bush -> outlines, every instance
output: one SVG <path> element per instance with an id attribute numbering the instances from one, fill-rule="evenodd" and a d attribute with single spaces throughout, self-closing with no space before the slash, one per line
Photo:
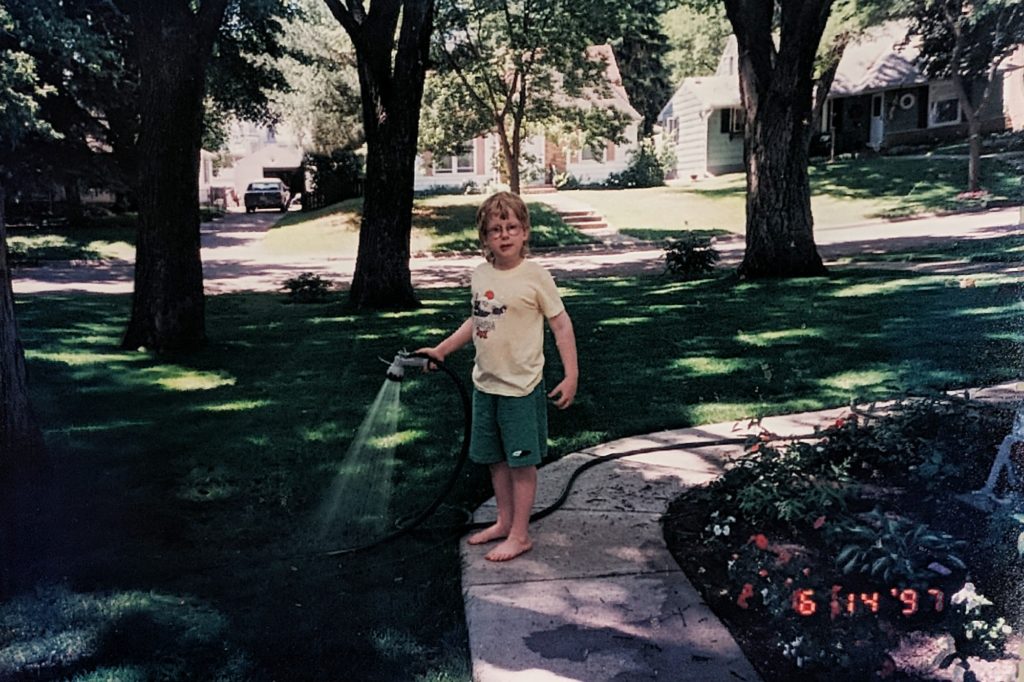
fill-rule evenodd
<path id="1" fill-rule="evenodd" d="M 719 502 L 722 513 L 736 513 L 744 523 L 756 524 L 791 523 L 809 523 L 814 519 L 838 509 L 845 509 L 848 479 L 844 470 L 826 461 L 821 457 L 824 447 L 801 442 L 792 443 L 784 449 L 778 449 L 757 441 L 744 455 L 735 461 L 722 477 L 709 485 Z"/>
<path id="2" fill-rule="evenodd" d="M 932 529 L 925 523 L 914 523 L 908 519 L 877 509 L 838 524 L 829 530 L 830 540 L 840 549 L 835 557 L 836 566 L 845 575 L 860 575 L 874 578 L 894 587 L 926 587 L 936 574 L 930 567 L 935 561 L 949 569 L 965 570 L 966 566 L 955 552 L 962 550 L 964 543 L 943 532 Z"/>
<path id="3" fill-rule="evenodd" d="M 351 150 L 336 150 L 328 154 L 307 154 L 305 161 L 306 166 L 312 168 L 313 189 L 309 201 L 303 196 L 303 210 L 310 210 L 362 195 L 362 186 L 365 175 L 363 158 Z"/>
<path id="4" fill-rule="evenodd" d="M 670 276 L 686 279 L 694 279 L 711 275 L 720 257 L 718 253 L 712 246 L 713 240 L 709 238 L 690 235 L 680 239 L 669 240 L 665 248 L 666 254 L 666 271 Z"/>
<path id="5" fill-rule="evenodd" d="M 663 160 L 659 157 L 651 140 L 643 140 L 635 152 L 631 152 L 629 164 L 626 169 L 620 172 L 610 174 L 604 185 L 609 188 L 637 188 L 663 186 L 665 182 L 665 168 Z"/>
<path id="6" fill-rule="evenodd" d="M 331 280 L 325 279 L 312 272 L 303 272 L 296 277 L 286 280 L 280 288 L 288 293 L 289 301 L 299 303 L 314 303 L 326 301 L 333 283 Z"/>

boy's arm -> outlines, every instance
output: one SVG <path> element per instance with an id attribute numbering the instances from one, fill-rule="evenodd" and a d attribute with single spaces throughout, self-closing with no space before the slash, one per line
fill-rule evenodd
<path id="1" fill-rule="evenodd" d="M 434 347 L 425 347 L 419 349 L 415 352 L 423 354 L 443 362 L 445 358 L 452 352 L 458 350 L 472 341 L 473 325 L 473 320 L 471 316 L 454 332 Z"/>
<path id="2" fill-rule="evenodd" d="M 574 400 L 578 385 L 578 369 L 576 343 L 572 323 L 568 313 L 563 311 L 548 321 L 555 338 L 556 346 L 559 353 L 565 375 L 564 379 L 547 395 L 555 400 L 555 405 L 560 409 L 564 409 L 570 406 Z"/>

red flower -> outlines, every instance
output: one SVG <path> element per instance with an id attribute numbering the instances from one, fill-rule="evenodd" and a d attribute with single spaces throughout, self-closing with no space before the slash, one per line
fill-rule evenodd
<path id="1" fill-rule="evenodd" d="M 826 516 L 822 515 L 815 520 L 813 524 L 813 529 L 820 529 L 824 525 L 826 520 Z"/>
<path id="2" fill-rule="evenodd" d="M 843 418 L 838 418 L 834 423 L 833 427 L 838 428 L 842 428 L 845 424 L 847 419 Z"/>
<path id="3" fill-rule="evenodd" d="M 489 300 L 493 300 L 495 296 L 494 292 L 490 290 L 489 290 L 484 293 L 485 297 Z"/>
<path id="4" fill-rule="evenodd" d="M 751 536 L 748 542 L 753 542 L 758 549 L 763 550 L 767 550 L 769 543 L 767 537 L 763 534 L 758 534 Z"/>
<path id="5" fill-rule="evenodd" d="M 745 609 L 749 608 L 747 601 L 750 598 L 754 596 L 753 584 L 749 583 L 745 583 L 737 600 L 737 605 L 741 608 Z"/>
<path id="6" fill-rule="evenodd" d="M 767 577 L 769 574 L 768 570 L 763 568 L 759 570 L 759 576 L 763 577 Z"/>
<path id="7" fill-rule="evenodd" d="M 751 446 L 749 449 L 750 452 L 756 452 L 760 450 L 761 444 L 762 443 L 758 442 Z"/>

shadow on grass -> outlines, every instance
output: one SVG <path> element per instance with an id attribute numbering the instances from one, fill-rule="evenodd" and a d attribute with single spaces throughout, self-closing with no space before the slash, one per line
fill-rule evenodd
<path id="1" fill-rule="evenodd" d="M 0 651 L 47 646 L 51 636 L 74 636 L 75 628 L 101 633 L 53 675 L 83 679 L 113 668 L 141 678 L 172 664 L 174 679 L 212 679 L 229 670 L 249 679 L 399 680 L 468 679 L 458 552 L 450 528 L 422 531 L 368 553 L 326 558 L 333 539 L 316 522 L 333 477 L 384 378 L 380 357 L 435 342 L 466 319 L 464 290 L 428 290 L 416 311 L 355 315 L 337 301 L 317 306 L 289 306 L 273 295 L 227 295 L 208 298 L 209 348 L 189 357 L 161 357 L 115 350 L 129 304 L 126 296 L 24 296 L 17 305 L 35 402 L 54 459 L 53 478 L 5 489 L 4 535 L 15 550 L 4 554 L 5 587 L 19 598 L 0 605 Z M 861 271 L 831 278 L 742 284 L 726 279 L 674 283 L 660 278 L 577 280 L 562 288 L 577 334 L 583 378 L 575 407 L 550 413 L 553 458 L 615 437 L 703 423 L 826 407 L 917 390 L 985 384 L 1017 376 L 1022 348 L 1021 301 L 996 284 L 960 290 L 946 278 Z M 391 513 L 396 520 L 424 507 L 451 470 L 463 420 L 455 396 L 439 373 L 413 378 L 401 388 L 407 440 L 397 453 Z M 149 594 L 153 603 L 140 611 L 94 610 L 81 619 L 62 615 L 49 634 L 8 624 L 21 613 L 82 600 L 107 600 Z M 475 467 L 464 472 L 450 505 L 471 508 L 489 495 L 485 473 Z M 223 643 L 214 655 L 193 656 L 180 632 Z M 548 334 L 546 381 L 552 387 L 561 377 L 557 353 Z M 468 379 L 472 353 L 451 356 L 452 368 Z M 463 518 L 448 507 L 431 524 L 450 526 Z"/>

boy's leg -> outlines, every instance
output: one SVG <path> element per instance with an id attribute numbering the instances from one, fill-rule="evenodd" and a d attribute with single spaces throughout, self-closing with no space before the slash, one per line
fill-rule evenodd
<path id="1" fill-rule="evenodd" d="M 533 546 L 528 534 L 528 527 L 537 488 L 537 468 L 533 466 L 509 468 L 512 493 L 512 521 L 505 540 L 487 554 L 485 558 L 492 561 L 508 561 L 530 550 Z"/>
<path id="2" fill-rule="evenodd" d="M 467 542 L 472 545 L 485 543 L 504 538 L 508 535 L 513 525 L 514 493 L 513 479 L 510 468 L 505 461 L 489 465 L 492 484 L 497 506 L 497 519 L 495 523 L 487 528 L 469 537 Z"/>

